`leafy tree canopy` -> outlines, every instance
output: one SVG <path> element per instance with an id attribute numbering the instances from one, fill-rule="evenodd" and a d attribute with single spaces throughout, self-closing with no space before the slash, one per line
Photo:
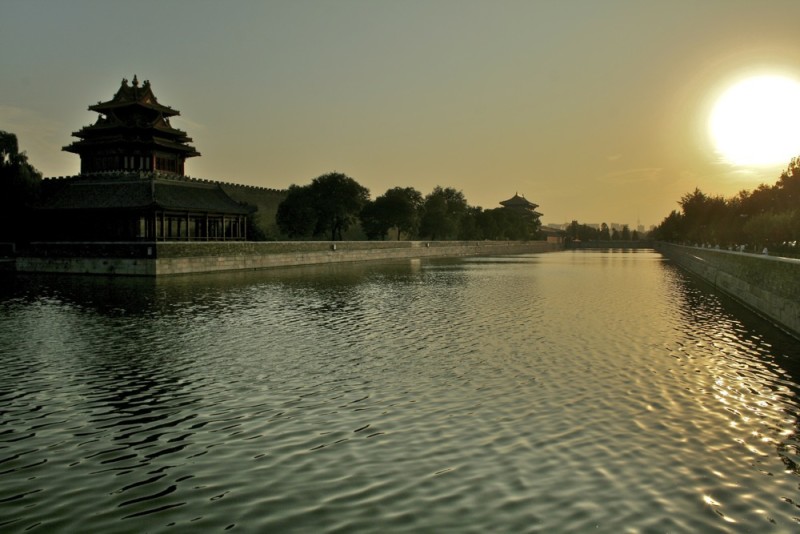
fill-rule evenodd
<path id="1" fill-rule="evenodd" d="M 458 235 L 462 217 L 467 213 L 468 206 L 463 193 L 452 188 L 444 188 L 437 186 L 432 192 L 425 197 L 422 209 L 422 216 L 420 222 L 420 235 L 428 237 L 434 240 L 439 239 L 453 239 Z"/>
<path id="2" fill-rule="evenodd" d="M 752 191 L 742 191 L 737 195 L 728 199 L 718 196 L 710 196 L 697 189 L 679 199 L 680 211 L 673 210 L 655 230 L 654 237 L 662 240 L 695 244 L 707 244 L 728 247 L 745 245 L 749 250 L 761 250 L 763 246 L 788 252 L 787 248 L 796 248 L 796 244 L 800 239 L 800 159 L 794 158 L 773 186 L 762 184 Z"/>
<path id="3" fill-rule="evenodd" d="M 291 185 L 288 190 L 287 196 L 278 206 L 276 217 L 276 221 L 280 230 L 291 238 L 303 238 L 311 236 L 316 226 L 316 213 L 313 206 L 313 199 L 310 193 L 308 186 L 303 186 Z"/>
<path id="4" fill-rule="evenodd" d="M 396 236 L 399 241 L 402 233 L 412 236 L 416 232 L 419 221 L 419 214 L 423 201 L 421 193 L 412 187 L 396 187 L 386 191 L 384 195 L 378 197 L 363 210 L 361 216 L 362 227 L 370 238 L 377 239 L 384 239 L 390 229 L 394 228 L 397 232 Z"/>
<path id="5" fill-rule="evenodd" d="M 329 234 L 331 240 L 342 240 L 342 233 L 350 228 L 369 199 L 369 190 L 344 174 L 333 172 L 316 178 L 307 186 L 291 186 L 284 201 L 279 205 L 276 220 L 281 231 L 292 237 L 308 237 Z"/>
<path id="6" fill-rule="evenodd" d="M 32 227 L 32 210 L 39 198 L 41 185 L 41 173 L 34 168 L 28 161 L 27 155 L 23 152 L 19 152 L 17 136 L 12 133 L 0 131 L 0 239 L 11 240 L 24 240 L 29 237 L 24 233 Z"/>

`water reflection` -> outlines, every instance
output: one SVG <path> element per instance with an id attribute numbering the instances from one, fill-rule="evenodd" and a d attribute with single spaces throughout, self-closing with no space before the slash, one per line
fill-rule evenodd
<path id="1" fill-rule="evenodd" d="M 796 341 L 771 324 L 726 296 L 715 292 L 701 282 L 689 281 L 690 276 L 669 265 L 667 276 L 676 279 L 681 290 L 676 301 L 676 309 L 683 317 L 686 339 L 674 347 L 673 353 L 685 375 L 694 377 L 694 384 L 690 390 L 704 410 L 713 410 L 722 419 L 717 424 L 725 429 L 726 441 L 709 445 L 716 453 L 725 454 L 734 447 L 746 453 L 752 466 L 760 475 L 773 478 L 788 473 L 798 476 L 798 415 L 800 408 L 797 399 L 797 378 L 800 374 L 800 350 Z M 774 449 L 786 470 L 770 466 L 765 460 L 771 456 L 769 449 Z M 721 515 L 722 504 L 708 497 L 705 501 Z M 785 503 L 797 508 L 800 504 L 791 498 L 781 496 Z"/>
<path id="2" fill-rule="evenodd" d="M 235 527 L 259 531 L 665 531 L 790 530 L 796 527 L 800 499 L 797 437 L 798 343 L 691 279 L 653 252 L 580 252 L 525 256 L 336 266 L 158 279 L 110 279 L 87 277 L 18 277 L 0 295 L 0 474 L 0 528 L 22 531 L 222 529 Z"/>

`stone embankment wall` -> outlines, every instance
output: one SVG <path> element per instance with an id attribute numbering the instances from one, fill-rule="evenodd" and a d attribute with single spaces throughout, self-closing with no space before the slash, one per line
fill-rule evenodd
<path id="1" fill-rule="evenodd" d="M 566 248 L 571 249 L 622 249 L 626 250 L 633 249 L 652 249 L 654 245 L 652 240 L 623 241 L 619 240 L 615 241 L 609 241 L 591 240 L 589 241 L 568 241 L 566 244 Z"/>
<path id="2" fill-rule="evenodd" d="M 22 272 L 44 272 L 151 276 L 226 271 L 260 269 L 290 266 L 348 262 L 407 259 L 429 257 L 446 257 L 534 253 L 560 250 L 562 245 L 538 241 L 523 242 L 519 241 L 345 241 L 341 242 L 173 242 L 114 244 L 39 244 L 31 249 L 32 253 L 17 259 L 16 270 Z"/>
<path id="3" fill-rule="evenodd" d="M 774 322 L 800 339 L 800 260 L 712 249 L 682 246 L 658 242 L 656 249 L 679 266 L 697 275 Z"/>

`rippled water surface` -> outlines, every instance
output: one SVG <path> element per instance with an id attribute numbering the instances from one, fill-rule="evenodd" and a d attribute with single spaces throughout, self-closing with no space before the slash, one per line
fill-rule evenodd
<path id="1" fill-rule="evenodd" d="M 581 252 L 492 258 L 308 268 L 151 280 L 84 277 L 7 277 L 0 280 L 0 528 L 5 532 L 219 531 L 304 532 L 790 532 L 800 530 L 800 478 L 798 446 L 798 343 L 681 272 L 654 252 Z"/>

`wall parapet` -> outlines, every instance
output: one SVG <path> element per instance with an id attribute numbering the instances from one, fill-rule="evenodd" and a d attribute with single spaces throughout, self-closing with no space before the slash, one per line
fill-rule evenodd
<path id="1" fill-rule="evenodd" d="M 800 339 L 800 260 L 716 249 L 692 247 L 660 242 L 656 244 L 656 249 L 679 266 L 709 282 L 716 288 L 730 295 Z"/>

